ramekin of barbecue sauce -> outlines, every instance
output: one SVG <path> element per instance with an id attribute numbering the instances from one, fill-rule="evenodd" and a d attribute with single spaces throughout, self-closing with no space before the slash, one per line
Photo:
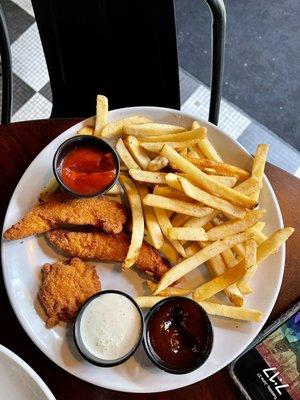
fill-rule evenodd
<path id="1" fill-rule="evenodd" d="M 53 162 L 53 170 L 56 178 L 59 183 L 65 190 L 74 195 L 80 197 L 92 197 L 104 193 L 112 187 L 118 178 L 119 170 L 119 159 L 114 149 L 105 141 L 93 136 L 81 135 L 69 139 L 59 146 L 55 154 Z"/>
<path id="2" fill-rule="evenodd" d="M 152 307 L 146 318 L 146 324 L 144 336 L 144 345 L 146 352 L 155 365 L 167 372 L 175 374 L 182 374 L 191 372 L 201 366 L 207 359 L 211 351 L 213 343 L 213 332 L 211 323 L 206 313 L 200 305 L 194 301 L 188 298 L 178 297 L 172 297 L 164 299 Z"/>

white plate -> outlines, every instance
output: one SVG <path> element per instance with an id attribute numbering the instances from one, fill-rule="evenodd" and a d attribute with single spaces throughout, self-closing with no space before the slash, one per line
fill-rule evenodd
<path id="1" fill-rule="evenodd" d="M 246 306 L 261 310 L 263 315 L 261 323 L 251 323 L 216 317 L 211 318 L 214 328 L 215 339 L 212 352 L 206 363 L 196 371 L 186 375 L 174 376 L 157 369 L 147 358 L 141 346 L 136 355 L 124 364 L 113 368 L 101 368 L 93 366 L 82 359 L 74 348 L 71 327 L 61 324 L 53 329 L 45 329 L 45 316 L 37 299 L 39 287 L 39 274 L 41 266 L 46 262 L 51 262 L 63 258 L 49 247 L 45 239 L 41 236 L 28 238 L 20 241 L 2 242 L 2 262 L 5 282 L 10 301 L 21 324 L 36 345 L 54 362 L 72 374 L 96 385 L 115 390 L 131 392 L 153 392 L 170 390 L 186 386 L 212 375 L 239 355 L 258 333 L 268 317 L 275 303 L 280 287 L 284 269 L 285 247 L 262 264 L 255 275 L 253 283 L 253 294 L 246 297 Z M 28 168 L 19 182 L 10 202 L 4 224 L 5 230 L 23 216 L 37 201 L 38 195 L 52 173 L 52 159 L 55 151 L 62 142 L 76 133 L 81 126 L 89 121 L 89 119 L 70 128 L 50 143 L 36 158 Z M 112 265 L 100 263 L 91 263 L 97 266 L 97 271 L 101 278 L 103 289 L 117 289 L 122 290 L 134 296 L 144 294 L 142 279 L 132 270 L 122 273 Z M 204 121 L 198 121 L 208 128 L 209 136 L 224 160 L 249 169 L 251 165 L 251 158 L 245 149 L 218 128 Z M 195 118 L 175 110 L 151 107 L 138 107 L 110 111 L 109 116 L 110 121 L 137 114 L 144 115 L 158 121 L 189 126 Z M 267 210 L 265 218 L 268 223 L 267 234 L 283 226 L 282 216 L 274 193 L 268 180 L 265 178 L 260 200 L 261 207 Z M 189 274 L 188 279 L 201 279 L 206 274 L 204 266 Z"/>
<path id="2" fill-rule="evenodd" d="M 19 357 L 14 353 L 0 344 L 0 387 L 1 399 L 10 400 L 56 400 L 46 385 L 33 369 Z"/>

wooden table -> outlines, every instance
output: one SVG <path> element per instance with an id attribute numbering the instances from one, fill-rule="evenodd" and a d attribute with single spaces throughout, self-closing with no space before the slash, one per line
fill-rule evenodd
<path id="1" fill-rule="evenodd" d="M 46 357 L 31 341 L 22 328 L 15 316 L 7 298 L 2 276 L 1 277 L 0 289 L 1 297 L 0 306 L 1 318 L 0 343 L 15 352 L 33 367 L 46 383 L 58 400 L 76 399 L 97 400 L 108 399 L 112 400 L 139 399 L 173 400 L 200 399 L 210 400 L 223 399 L 229 400 L 242 398 L 229 376 L 226 368 L 212 376 L 200 382 L 179 390 L 149 395 L 137 394 L 128 394 L 100 388 L 84 382 L 74 377 L 57 366 Z M 46 120 L 11 124 L 0 126 L 0 188 L 1 202 L 0 209 L 2 222 L 10 198 L 16 185 L 27 167 L 37 154 L 54 138 L 64 130 L 78 122 L 78 119 L 69 120 Z M 300 254 L 300 226 L 300 209 L 299 205 L 300 193 L 300 180 L 272 165 L 267 165 L 266 172 L 272 184 L 280 204 L 286 226 L 290 225 L 295 227 L 296 231 L 287 244 L 287 252 L 286 265 L 283 283 L 278 299 L 271 315 L 270 320 L 278 316 L 297 300 L 299 296 L 300 278 L 299 258 Z"/>

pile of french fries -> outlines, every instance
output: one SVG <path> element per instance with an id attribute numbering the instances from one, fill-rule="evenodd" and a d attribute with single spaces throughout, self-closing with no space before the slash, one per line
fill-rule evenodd
<path id="1" fill-rule="evenodd" d="M 132 229 L 131 242 L 126 259 L 123 264 L 123 270 L 133 266 L 138 257 L 143 240 L 147 241 L 162 253 L 173 265 L 158 283 L 147 282 L 150 295 L 138 297 L 136 300 L 141 307 L 151 307 L 163 298 L 170 296 L 192 296 L 209 314 L 256 322 L 261 321 L 261 311 L 244 308 L 244 296 L 252 292 L 251 281 L 259 265 L 268 257 L 275 253 L 294 231 L 291 227 L 278 230 L 268 237 L 263 233 L 266 223 L 261 221 L 266 211 L 261 209 L 258 203 L 268 151 L 268 144 L 258 144 L 250 172 L 233 165 L 225 163 L 207 136 L 207 128 L 200 126 L 196 120 L 189 129 L 179 126 L 156 123 L 145 116 L 133 116 L 109 123 L 107 122 L 108 102 L 105 96 L 98 96 L 95 127 L 83 127 L 78 133 L 83 134 L 92 134 L 105 139 L 117 139 L 116 149 L 122 162 L 122 172 L 120 182 L 127 196 L 132 212 Z M 191 271 L 202 268 L 204 262 L 212 279 L 198 287 L 182 287 L 181 279 Z M 228 304 L 220 304 L 212 297 L 223 291 L 228 300 Z M 114 187 L 110 194 L 118 194 L 118 189 Z"/>

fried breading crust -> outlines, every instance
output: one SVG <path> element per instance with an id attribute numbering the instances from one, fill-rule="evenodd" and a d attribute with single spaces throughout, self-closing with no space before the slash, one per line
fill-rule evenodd
<path id="1" fill-rule="evenodd" d="M 69 256 L 75 257 L 79 257 L 84 260 L 115 261 L 122 262 L 126 257 L 131 238 L 123 232 L 117 235 L 108 234 L 101 232 L 78 232 L 59 229 L 49 231 L 46 235 L 49 241 Z M 135 264 L 138 268 L 158 281 L 163 274 L 169 270 L 170 264 L 166 259 L 162 258 L 157 250 L 150 245 L 144 242 L 142 246 L 138 259 Z"/>
<path id="2" fill-rule="evenodd" d="M 36 206 L 23 217 L 23 218 L 4 233 L 4 238 L 10 240 L 20 239 L 29 236 L 46 232 L 53 228 L 57 228 L 67 225 L 91 225 L 99 228 L 109 233 L 120 233 L 126 220 L 126 209 L 122 204 L 108 199 L 103 196 L 99 196 L 91 198 L 76 198 L 64 192 L 56 192 L 46 201 Z"/>
<path id="3" fill-rule="evenodd" d="M 74 258 L 66 261 L 59 261 L 53 264 L 45 264 L 42 269 L 41 273 L 42 283 L 39 293 L 39 297 L 44 307 L 48 317 L 46 323 L 47 327 L 51 328 L 56 325 L 59 321 L 67 321 L 74 318 L 82 304 L 91 296 L 101 290 L 101 286 L 99 278 L 94 268 L 86 265 L 78 258 Z"/>

